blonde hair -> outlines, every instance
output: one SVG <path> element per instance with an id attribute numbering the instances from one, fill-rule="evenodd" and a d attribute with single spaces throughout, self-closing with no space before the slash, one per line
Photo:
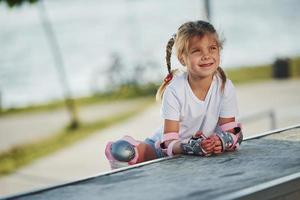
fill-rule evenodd
<path id="1" fill-rule="evenodd" d="M 218 46 L 222 49 L 223 45 L 223 40 L 221 41 L 214 27 L 209 22 L 198 20 L 200 21 L 193 21 L 187 22 L 181 25 L 178 29 L 177 33 L 172 36 L 169 40 L 166 47 L 166 61 L 168 73 L 168 77 L 164 79 L 164 81 L 159 88 L 156 94 L 156 100 L 161 100 L 163 95 L 164 90 L 169 83 L 173 76 L 177 71 L 177 69 L 173 70 L 171 68 L 171 60 L 172 48 L 175 44 L 176 55 L 179 61 L 183 60 L 183 56 L 187 54 L 187 51 L 189 47 L 189 42 L 192 37 L 197 36 L 201 37 L 208 34 L 214 36 L 217 42 Z M 221 88 L 223 92 L 225 86 L 226 80 L 226 75 L 222 68 L 218 67 L 216 72 L 222 80 L 222 84 Z"/>

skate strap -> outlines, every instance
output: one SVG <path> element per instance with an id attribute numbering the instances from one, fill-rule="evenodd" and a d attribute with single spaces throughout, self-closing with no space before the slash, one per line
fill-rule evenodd
<path id="1" fill-rule="evenodd" d="M 115 160 L 112 155 L 110 151 L 111 147 L 111 145 L 114 143 L 112 142 L 108 142 L 105 149 L 105 154 L 108 160 Z"/>
<path id="2" fill-rule="evenodd" d="M 168 156 L 173 156 L 173 148 L 174 144 L 178 142 L 180 140 L 173 140 L 168 146 L 167 151 L 166 152 Z"/>
<path id="3" fill-rule="evenodd" d="M 176 132 L 171 132 L 167 133 L 163 134 L 163 135 L 161 143 L 162 143 L 166 141 L 174 140 L 178 140 L 179 138 L 179 134 Z"/>
<path id="4" fill-rule="evenodd" d="M 242 128 L 240 123 L 234 122 L 230 122 L 225 124 L 224 124 L 220 126 L 220 129 L 223 131 L 227 131 L 233 129 L 238 133 L 234 133 L 236 134 L 239 133 L 241 129 Z"/>
<path id="5" fill-rule="evenodd" d="M 162 139 L 163 140 L 160 140 L 156 141 L 155 146 L 157 148 L 165 149 L 162 144 L 167 141 L 174 140 L 179 140 L 179 134 L 176 132 L 171 132 L 163 134 Z"/>
<path id="6" fill-rule="evenodd" d="M 173 156 L 173 147 L 176 142 L 179 141 L 179 134 L 176 132 L 171 132 L 163 134 L 161 142 L 159 139 L 155 144 L 155 147 L 162 150 L 163 152 L 169 156 Z M 167 148 L 166 148 L 163 143 L 167 141 L 171 141 L 171 144 L 170 142 Z"/>
<path id="7" fill-rule="evenodd" d="M 203 156 L 210 155 L 202 148 L 201 144 L 204 139 L 206 138 L 202 137 L 202 134 L 195 134 L 192 138 L 191 137 L 187 143 L 181 143 L 181 145 L 182 153 L 188 155 L 192 155 Z M 199 133 L 201 133 L 200 131 Z"/>
<path id="8" fill-rule="evenodd" d="M 121 140 L 127 141 L 128 142 L 134 146 L 136 147 L 136 146 L 141 143 L 138 142 L 130 136 L 126 135 L 127 136 L 124 136 Z"/>

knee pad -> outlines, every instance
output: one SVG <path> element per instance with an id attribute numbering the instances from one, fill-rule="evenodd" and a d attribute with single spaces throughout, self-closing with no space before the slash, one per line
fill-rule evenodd
<path id="1" fill-rule="evenodd" d="M 124 136 L 123 138 L 115 142 L 109 142 L 106 146 L 105 150 L 105 154 L 107 158 L 110 162 L 112 168 L 114 168 L 114 164 L 115 166 L 117 162 L 121 166 L 125 166 L 136 164 L 139 156 L 138 154 L 137 147 L 139 143 L 139 142 L 135 140 L 132 137 L 128 136 Z"/>

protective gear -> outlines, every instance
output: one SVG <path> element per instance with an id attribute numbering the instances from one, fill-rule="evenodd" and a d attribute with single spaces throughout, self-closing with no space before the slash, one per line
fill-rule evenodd
<path id="1" fill-rule="evenodd" d="M 238 148 L 240 144 L 241 144 L 243 139 L 243 135 L 241 129 L 241 124 L 236 122 L 230 122 L 218 127 L 217 126 L 216 134 L 219 138 L 221 140 L 222 146 L 222 152 L 227 151 L 232 151 Z M 234 133 L 229 132 L 232 128 L 234 131 Z"/>
<path id="2" fill-rule="evenodd" d="M 132 145 L 128 142 L 123 140 L 119 140 L 111 145 L 111 153 L 113 157 L 117 160 L 125 162 L 128 162 L 134 158 L 135 154 L 134 146 Z"/>
<path id="3" fill-rule="evenodd" d="M 169 132 L 171 133 L 167 133 L 163 134 L 162 141 L 158 141 L 155 143 L 155 147 L 158 148 L 160 148 L 165 155 L 169 156 L 173 156 L 173 147 L 175 143 L 179 142 L 179 134 L 176 132 Z M 165 146 L 165 142 L 167 141 L 171 141 L 167 147 Z"/>
<path id="4" fill-rule="evenodd" d="M 139 156 L 138 154 L 137 147 L 140 143 L 129 136 L 124 136 L 123 138 L 113 143 L 114 142 L 108 142 L 105 149 L 105 154 L 110 163 L 112 169 L 114 169 L 131 165 L 136 164 Z"/>
<path id="5" fill-rule="evenodd" d="M 191 138 L 188 142 L 189 143 L 182 143 L 181 146 L 183 154 L 190 155 L 192 155 L 205 156 L 209 154 L 201 147 L 201 142 L 205 139 L 206 139 L 205 135 L 201 132 L 199 132 Z"/>

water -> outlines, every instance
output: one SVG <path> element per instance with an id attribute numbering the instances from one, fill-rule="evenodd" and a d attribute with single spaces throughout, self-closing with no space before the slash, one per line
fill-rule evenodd
<path id="1" fill-rule="evenodd" d="M 98 91 L 102 91 L 111 85 L 112 81 L 106 72 L 111 64 L 113 55 L 119 55 L 123 67 L 120 73 L 120 79 L 133 78 L 136 67 L 142 65 L 142 76 L 135 77 L 140 81 L 157 81 L 162 80 L 166 73 L 164 58 L 165 46 L 168 39 L 175 32 L 179 25 L 188 20 L 205 19 L 202 1 L 191 0 L 187 1 L 179 0 L 101 0 L 88 0 L 84 1 L 76 0 L 52 0 L 46 2 L 46 7 L 60 46 L 63 55 L 65 67 L 72 92 L 76 96 L 90 95 Z M 299 37 L 300 33 L 300 0 L 266 0 L 262 1 L 230 0 L 225 1 L 215 0 L 212 3 L 212 22 L 218 30 L 226 39 L 222 56 L 222 64 L 224 68 L 257 64 L 272 63 L 276 57 L 300 55 Z M 21 106 L 63 98 L 63 93 L 49 46 L 39 17 L 38 6 L 26 4 L 19 8 L 9 9 L 3 2 L 0 6 L 0 86 L 2 106 L 6 108 Z M 172 61 L 175 66 L 179 65 L 174 56 Z"/>

